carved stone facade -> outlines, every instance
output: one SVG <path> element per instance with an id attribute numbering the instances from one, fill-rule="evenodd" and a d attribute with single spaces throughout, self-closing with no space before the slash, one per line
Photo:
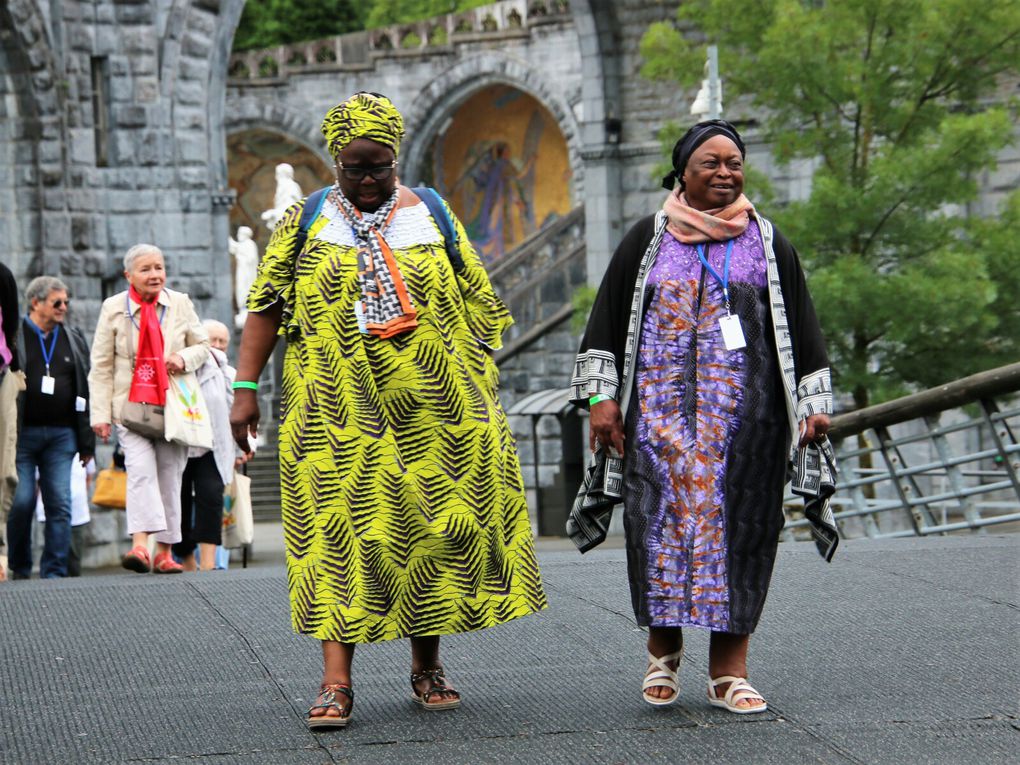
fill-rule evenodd
<path id="1" fill-rule="evenodd" d="M 322 114 L 340 99 L 361 88 L 387 92 L 406 114 L 408 131 L 401 168 L 404 181 L 417 182 L 431 142 L 458 105 L 475 92 L 496 83 L 514 86 L 540 101 L 555 118 L 566 141 L 572 169 L 571 197 L 585 206 L 586 273 L 600 273 L 624 227 L 650 207 L 656 196 L 651 171 L 660 156 L 654 132 L 679 105 L 636 76 L 638 39 L 649 22 L 671 16 L 671 4 L 505 0 L 468 13 L 287 48 L 231 58 L 229 49 L 244 0 L 105 0 L 54 4 L 33 0 L 10 0 L 0 10 L 0 89 L 3 113 L 0 135 L 0 250 L 20 282 L 43 272 L 62 275 L 75 296 L 74 322 L 90 333 L 102 298 L 120 287 L 120 257 L 132 243 L 151 240 L 165 250 L 173 285 L 192 294 L 204 315 L 229 322 L 231 309 L 227 211 L 233 200 L 227 180 L 226 134 L 260 128 L 281 133 L 327 160 L 317 128 Z"/>
<path id="2" fill-rule="evenodd" d="M 0 250 L 21 285 L 41 273 L 60 275 L 69 285 L 75 300 L 71 321 L 91 335 L 102 298 L 122 288 L 121 258 L 129 246 L 145 240 L 165 250 L 172 286 L 191 293 L 204 316 L 229 321 L 231 295 L 226 215 L 233 197 L 226 183 L 223 117 L 227 59 L 243 0 L 69 1 L 11 0 L 0 5 Z"/>

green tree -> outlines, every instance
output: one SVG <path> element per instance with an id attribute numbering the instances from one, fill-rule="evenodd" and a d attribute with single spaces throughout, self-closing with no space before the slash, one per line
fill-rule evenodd
<path id="1" fill-rule="evenodd" d="M 370 4 L 348 0 L 318 0 L 314 2 L 304 2 L 300 0 L 261 0 L 246 3 L 234 38 L 233 49 L 238 51 L 270 47 L 278 45 L 325 38 L 365 28 L 367 8 Z"/>
<path id="2" fill-rule="evenodd" d="M 1011 0 L 759 0 L 687 0 L 678 9 L 677 24 L 653 24 L 642 41 L 645 75 L 691 85 L 702 77 L 705 41 L 718 44 L 729 103 L 739 94 L 762 115 L 762 128 L 779 162 L 805 157 L 817 159 L 810 199 L 788 205 L 774 216 L 803 256 L 829 347 L 838 388 L 851 393 L 858 408 L 895 395 L 916 384 L 926 387 L 1016 359 L 1020 348 L 1020 195 L 1013 195 L 996 221 L 968 215 L 980 175 L 995 165 L 997 153 L 1011 141 L 1015 116 L 996 90 L 1017 76 L 1020 59 L 1020 4 Z"/>
<path id="3" fill-rule="evenodd" d="M 493 0 L 374 0 L 367 18 L 367 24 L 371 28 L 398 23 L 406 23 L 470 9 L 491 3 Z"/>
<path id="4" fill-rule="evenodd" d="M 365 0 L 359 3 L 352 0 L 324 0 L 312 3 L 305 0 L 255 0 L 246 3 L 234 39 L 233 50 L 238 51 L 264 48 L 297 42 L 320 39 L 353 31 L 399 23 L 407 23 L 445 14 L 467 10 L 488 4 L 493 0 Z"/>

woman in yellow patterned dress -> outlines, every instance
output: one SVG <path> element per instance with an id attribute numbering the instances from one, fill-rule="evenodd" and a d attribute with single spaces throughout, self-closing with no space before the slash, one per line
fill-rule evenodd
<path id="1" fill-rule="evenodd" d="M 242 336 L 231 422 L 235 439 L 244 450 L 260 419 L 254 386 L 280 333 L 287 337 L 279 444 L 283 519 L 293 628 L 322 640 L 324 671 L 320 695 L 307 716 L 310 727 L 343 727 L 353 707 L 351 664 L 356 644 L 410 637 L 412 698 L 429 710 L 454 708 L 461 698 L 446 680 L 439 658 L 439 636 L 494 626 L 546 607 L 514 443 L 497 396 L 497 370 L 490 354 L 513 319 L 492 289 L 480 261 L 448 207 L 458 235 L 460 263 L 446 253 L 442 232 L 417 194 L 396 182 L 396 167 L 403 122 L 390 100 L 377 94 L 359 93 L 328 112 L 322 126 L 338 174 L 301 246 L 299 225 L 305 201 L 289 209 L 274 232 L 248 300 L 249 315 Z"/>

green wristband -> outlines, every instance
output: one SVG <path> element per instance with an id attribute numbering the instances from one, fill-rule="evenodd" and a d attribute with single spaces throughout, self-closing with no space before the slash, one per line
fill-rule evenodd
<path id="1" fill-rule="evenodd" d="M 604 401 L 611 400 L 614 398 L 607 394 L 595 394 L 589 398 L 589 406 L 593 406 Z"/>
<path id="2" fill-rule="evenodd" d="M 253 381 L 235 381 L 232 385 L 232 390 L 245 389 L 249 389 L 257 392 L 258 387 L 258 383 Z"/>

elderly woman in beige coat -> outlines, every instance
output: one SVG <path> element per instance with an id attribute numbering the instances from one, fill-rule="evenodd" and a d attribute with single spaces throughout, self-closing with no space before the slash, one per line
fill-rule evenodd
<path id="1" fill-rule="evenodd" d="M 144 395 L 165 397 L 167 376 L 197 370 L 209 356 L 209 339 L 188 295 L 167 289 L 165 263 L 161 249 L 149 244 L 137 244 L 124 257 L 124 273 L 130 288 L 103 301 L 92 348 L 89 384 L 92 398 L 91 423 L 96 435 L 107 443 L 114 427 L 125 455 L 128 482 L 126 510 L 128 532 L 132 538 L 132 549 L 123 557 L 122 566 L 135 572 L 178 573 L 183 568 L 171 558 L 171 545 L 181 540 L 181 480 L 188 456 L 188 447 L 145 436 L 126 428 L 120 418 L 127 400 L 161 403 Z M 156 534 L 157 555 L 149 562 L 148 535 Z"/>

